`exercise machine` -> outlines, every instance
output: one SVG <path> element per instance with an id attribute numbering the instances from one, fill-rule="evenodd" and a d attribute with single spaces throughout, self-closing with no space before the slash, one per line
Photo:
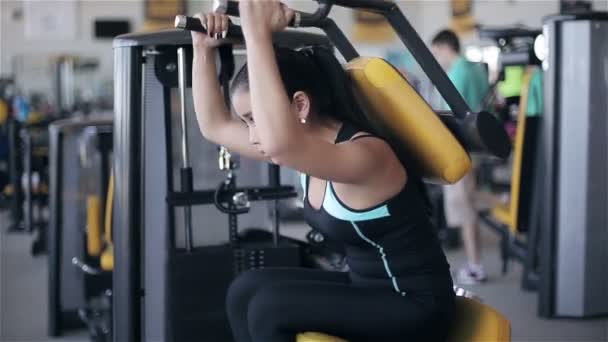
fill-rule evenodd
<path id="1" fill-rule="evenodd" d="M 191 40 L 188 32 L 169 30 L 152 33 L 120 36 L 114 40 L 116 97 L 115 154 L 116 195 L 114 219 L 115 263 L 113 285 L 114 339 L 119 341 L 203 339 L 217 341 L 230 341 L 225 315 L 224 299 L 228 283 L 241 269 L 303 264 L 298 258 L 274 258 L 269 251 L 301 254 L 302 249 L 284 242 L 273 230 L 273 240 L 257 248 L 258 241 L 244 241 L 237 235 L 235 240 L 232 227 L 221 211 L 232 213 L 249 200 L 274 200 L 294 195 L 292 188 L 277 187 L 275 175 L 268 186 L 241 187 L 244 176 L 259 175 L 260 167 L 250 163 L 249 172 L 239 171 L 239 185 L 230 191 L 230 179 L 209 162 L 217 153 L 217 147 L 202 140 L 197 130 L 188 129 L 196 126 L 189 101 L 185 100 L 190 82 Z M 365 97 L 366 105 L 389 115 L 395 111 L 381 109 L 386 105 L 398 108 L 406 101 L 410 111 L 423 113 L 427 130 L 434 133 L 422 135 L 420 145 L 408 139 L 421 121 L 411 116 L 397 128 L 394 140 L 406 137 L 401 146 L 428 148 L 437 159 L 426 157 L 419 151 L 409 154 L 428 177 L 454 183 L 470 169 L 470 160 L 465 150 L 505 157 L 510 153 L 510 145 L 503 129 L 490 113 L 472 113 L 414 30 L 394 3 L 371 1 L 320 1 L 316 14 L 299 13 L 298 26 L 321 27 L 327 36 L 291 31 L 274 34 L 275 44 L 293 47 L 316 45 L 334 46 L 349 62 L 348 72 L 367 95 L 377 89 L 366 75 L 370 73 L 395 75 L 395 69 L 379 59 L 355 59 L 359 55 L 328 15 L 333 5 L 355 8 L 384 13 L 423 67 L 432 78 L 455 112 L 437 116 L 408 84 L 398 83 L 394 93 Z M 233 48 L 220 50 L 221 68 L 218 77 L 230 70 L 230 51 L 237 57 L 243 46 L 239 27 L 235 25 L 229 29 L 226 40 Z M 238 218 L 248 226 L 272 226 L 266 211 L 257 215 L 253 208 Z M 201 24 L 180 16 L 176 22 L 179 28 L 202 30 Z M 393 129 L 391 117 L 375 120 L 381 130 Z M 228 12 L 237 8 L 234 2 L 217 3 Z M 249 262 L 239 269 L 243 254 Z M 195 155 L 202 158 L 197 166 L 191 157 Z M 245 160 L 240 161 L 240 170 L 247 169 Z"/>
<path id="2" fill-rule="evenodd" d="M 48 289 L 48 304 L 49 336 L 59 336 L 70 330 L 86 327 L 91 320 L 90 308 L 107 289 L 111 288 L 111 274 L 102 269 L 99 258 L 102 250 L 101 236 L 103 223 L 102 212 L 110 176 L 113 122 L 111 118 L 103 117 L 83 118 L 59 120 L 51 124 L 49 129 L 50 139 L 50 217 L 48 231 L 48 264 L 49 268 Z M 93 329 L 91 335 L 94 341 L 99 334 Z"/>
<path id="3" fill-rule="evenodd" d="M 539 195 L 538 223 L 541 236 L 539 295 L 539 314 L 543 317 L 586 317 L 608 314 L 608 280 L 605 276 L 608 238 L 608 123 L 607 119 L 608 67 L 606 63 L 608 56 L 608 12 L 583 12 L 576 14 L 557 15 L 544 18 L 543 32 L 546 42 L 547 57 L 544 63 L 544 85 L 545 109 L 540 126 L 540 135 L 538 181 L 536 190 Z"/>
<path id="4" fill-rule="evenodd" d="M 514 139 L 514 151 L 511 163 L 511 178 L 507 187 L 509 191 L 509 202 L 479 213 L 480 219 L 501 236 L 500 251 L 503 264 L 502 269 L 503 273 L 507 272 L 509 261 L 514 260 L 521 262 L 524 266 L 524 271 L 522 277 L 522 288 L 533 291 L 538 285 L 538 278 L 539 230 L 536 224 L 530 220 L 536 204 L 533 200 L 533 191 L 535 182 L 534 175 L 537 160 L 536 156 L 538 141 L 539 116 L 530 116 L 528 112 L 528 104 L 533 95 L 531 85 L 532 77 L 537 77 L 538 68 L 541 62 L 535 53 L 534 45 L 542 31 L 518 27 L 514 28 L 492 28 L 486 27 L 479 30 L 481 38 L 494 39 L 501 48 L 499 58 L 501 74 L 507 66 L 521 68 L 522 72 L 518 94 L 510 101 L 506 101 L 507 106 L 514 101 L 516 110 L 516 131 Z M 490 158 L 482 163 L 483 169 L 490 169 L 485 173 L 491 173 L 492 168 L 503 164 Z"/>
<path id="5" fill-rule="evenodd" d="M 241 158 L 203 139 L 198 130 L 190 96 L 192 51 L 190 34 L 182 30 L 170 30 L 150 33 L 122 35 L 114 39 L 116 99 L 114 166 L 116 190 L 114 210 L 114 273 L 113 284 L 114 340 L 191 340 L 201 338 L 216 341 L 231 340 L 225 315 L 224 300 L 229 283 L 237 273 L 253 267 L 297 266 L 302 264 L 300 247 L 280 237 L 274 211 L 263 202 L 253 205 L 256 201 L 271 201 L 296 196 L 293 187 L 280 186 L 278 167 Z M 314 34 L 286 32 L 276 35 L 275 43 L 293 48 L 306 45 L 329 45 L 326 38 Z M 233 50 L 222 52 L 219 75 L 225 87 L 235 67 L 243 62 L 242 45 L 236 44 Z"/>

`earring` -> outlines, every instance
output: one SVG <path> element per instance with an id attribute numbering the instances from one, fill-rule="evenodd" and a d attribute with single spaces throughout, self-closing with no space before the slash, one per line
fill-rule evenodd
<path id="1" fill-rule="evenodd" d="M 307 119 L 303 118 L 299 121 L 303 124 L 307 123 L 306 122 L 306 120 Z"/>

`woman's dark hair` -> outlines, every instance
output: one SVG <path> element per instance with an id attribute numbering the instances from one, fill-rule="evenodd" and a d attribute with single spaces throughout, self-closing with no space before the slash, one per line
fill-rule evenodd
<path id="1" fill-rule="evenodd" d="M 349 122 L 360 129 L 372 133 L 376 132 L 358 105 L 353 94 L 348 76 L 332 51 L 326 47 L 314 46 L 297 50 L 281 47 L 276 47 L 275 52 L 277 63 L 282 80 L 288 96 L 292 98 L 295 92 L 304 91 L 310 96 L 314 113 L 321 118 L 330 118 L 340 122 Z M 231 96 L 238 89 L 249 90 L 248 67 L 246 63 L 237 73 L 232 82 L 230 90 Z"/>

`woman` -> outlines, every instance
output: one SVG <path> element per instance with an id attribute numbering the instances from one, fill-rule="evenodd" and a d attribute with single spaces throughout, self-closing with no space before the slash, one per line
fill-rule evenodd
<path id="1" fill-rule="evenodd" d="M 227 299 L 227 311 L 234 336 L 237 342 L 292 342 L 299 331 L 318 331 L 356 341 L 407 341 L 444 339 L 450 321 L 454 300 L 449 266 L 433 232 L 428 216 L 419 178 L 408 173 L 389 144 L 374 134 L 357 108 L 346 77 L 338 62 L 329 51 L 318 49 L 306 52 L 272 47 L 272 32 L 284 30 L 294 12 L 274 0 L 240 1 L 241 24 L 247 48 L 247 64 L 234 78 L 230 93 L 234 109 L 240 120 L 233 119 L 224 104 L 216 74 L 214 46 L 228 27 L 226 16 L 212 14 L 198 15 L 209 35 L 194 32 L 193 89 L 195 109 L 201 131 L 207 139 L 248 157 L 275 163 L 298 170 L 302 173 L 305 198 L 304 216 L 311 226 L 344 245 L 350 271 L 345 273 L 302 269 L 269 269 L 249 271 L 239 276 L 230 287 Z"/>

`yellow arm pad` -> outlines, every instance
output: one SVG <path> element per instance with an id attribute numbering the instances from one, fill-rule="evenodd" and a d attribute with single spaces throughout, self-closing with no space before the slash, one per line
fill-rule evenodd
<path id="1" fill-rule="evenodd" d="M 101 252 L 102 248 L 101 216 L 101 202 L 99 197 L 94 195 L 89 195 L 86 202 L 87 204 L 87 253 L 91 256 L 99 256 Z"/>
<path id="2" fill-rule="evenodd" d="M 349 63 L 346 67 L 347 72 L 353 82 L 355 90 L 365 107 L 366 114 L 372 123 L 381 129 L 382 133 L 387 134 L 402 143 L 404 150 L 412 156 L 423 176 L 445 183 L 453 184 L 462 178 L 471 168 L 471 160 L 468 154 L 458 141 L 449 130 L 441 121 L 433 110 L 399 72 L 391 65 L 383 59 L 370 57 L 360 57 Z"/>

